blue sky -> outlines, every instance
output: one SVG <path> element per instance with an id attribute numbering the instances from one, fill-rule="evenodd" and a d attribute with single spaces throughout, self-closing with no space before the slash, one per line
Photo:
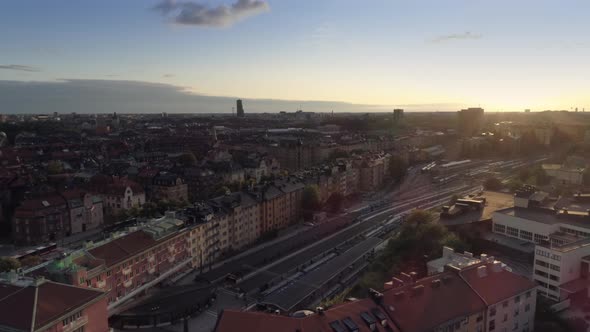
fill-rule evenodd
<path id="1" fill-rule="evenodd" d="M 443 110 L 448 105 L 481 105 L 490 110 L 508 110 L 589 107 L 590 47 L 590 1 L 554 1 L 542 0 L 502 1 L 457 0 L 407 1 L 381 0 L 354 1 L 344 0 L 287 1 L 241 0 L 253 9 L 245 14 L 227 14 L 218 21 L 196 21 L 209 18 L 206 13 L 190 22 L 174 23 L 186 3 L 199 4 L 213 10 L 224 4 L 228 8 L 239 0 L 193 1 L 177 1 L 170 12 L 164 13 L 152 9 L 163 2 L 146 0 L 56 1 L 4 0 L 0 4 L 0 81 L 46 81 L 64 84 L 60 79 L 97 80 L 121 80 L 169 84 L 197 94 L 255 99 L 338 101 L 350 103 L 391 106 L 404 105 L 409 109 L 423 110 L 425 105 L 440 104 Z"/>

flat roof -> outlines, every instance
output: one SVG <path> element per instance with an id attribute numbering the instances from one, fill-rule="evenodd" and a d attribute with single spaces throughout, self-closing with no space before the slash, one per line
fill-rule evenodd
<path id="1" fill-rule="evenodd" d="M 496 213 L 504 214 L 520 218 L 542 223 L 550 225 L 561 224 L 569 225 L 584 228 L 590 229 L 590 216 L 573 215 L 567 216 L 563 214 L 559 218 L 553 211 L 548 209 L 543 209 L 547 211 L 544 211 L 537 209 L 512 207 L 496 211 Z"/>

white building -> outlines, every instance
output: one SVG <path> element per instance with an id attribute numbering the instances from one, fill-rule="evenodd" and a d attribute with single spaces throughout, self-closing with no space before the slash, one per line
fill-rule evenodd
<path id="1" fill-rule="evenodd" d="M 447 247 L 443 247 L 443 252 L 442 257 L 427 262 L 427 266 L 428 276 L 444 272 L 445 266 L 449 265 L 457 268 L 461 268 L 476 264 L 481 262 L 481 260 L 473 255 L 473 253 L 469 252 L 460 253 L 456 253 L 453 248 Z"/>
<path id="2" fill-rule="evenodd" d="M 520 192 L 515 195 L 515 207 L 496 211 L 493 215 L 493 232 L 536 244 L 533 273 L 533 279 L 539 284 L 538 289 L 541 294 L 555 301 L 566 301 L 571 294 L 582 292 L 587 292 L 590 282 L 586 280 L 590 255 L 590 215 L 589 204 L 587 195 L 576 195 L 571 198 L 561 198 L 553 202 L 548 202 L 546 196 L 538 193 Z"/>

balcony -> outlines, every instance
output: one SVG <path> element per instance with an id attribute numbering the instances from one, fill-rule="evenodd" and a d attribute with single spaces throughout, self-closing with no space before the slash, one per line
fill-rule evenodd
<path id="1" fill-rule="evenodd" d="M 175 260 L 175 256 L 169 256 L 168 258 L 168 262 L 171 263 L 173 263 Z"/>
<path id="2" fill-rule="evenodd" d="M 148 256 L 148 262 L 152 263 L 153 262 L 155 261 L 155 257 L 152 255 L 153 256 Z"/>
<path id="3" fill-rule="evenodd" d="M 71 322 L 65 326 L 64 326 L 62 331 L 65 332 L 71 332 L 76 330 L 82 327 L 88 323 L 88 317 L 84 315 L 84 316 L 81 317 Z"/>
<path id="4" fill-rule="evenodd" d="M 168 249 L 169 253 L 173 254 L 175 251 L 175 247 L 173 246 L 169 246 Z"/>
<path id="5" fill-rule="evenodd" d="M 125 268 L 122 271 L 123 275 L 127 275 L 131 274 L 132 270 L 133 269 L 129 266 Z"/>
<path id="6" fill-rule="evenodd" d="M 153 267 L 148 268 L 148 270 L 147 270 L 149 274 L 153 274 L 157 271 L 156 270 L 155 266 L 151 266 Z"/>
<path id="7" fill-rule="evenodd" d="M 104 280 L 100 280 L 102 281 L 97 281 L 96 286 L 98 288 L 105 288 L 106 284 L 106 281 Z"/>
<path id="8" fill-rule="evenodd" d="M 127 279 L 129 280 L 124 281 L 123 286 L 127 288 L 131 287 L 133 284 L 133 280 L 131 279 Z"/>

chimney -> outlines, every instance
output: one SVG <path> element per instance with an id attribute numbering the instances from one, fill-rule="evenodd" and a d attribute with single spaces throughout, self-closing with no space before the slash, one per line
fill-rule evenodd
<path id="1" fill-rule="evenodd" d="M 369 297 L 377 304 L 381 304 L 383 299 L 383 294 L 371 288 L 369 290 Z"/>
<path id="2" fill-rule="evenodd" d="M 432 280 L 431 285 L 433 289 L 437 289 L 440 288 L 441 282 L 441 280 L 439 279 L 434 279 L 436 280 Z"/>
<path id="3" fill-rule="evenodd" d="M 502 266 L 502 262 L 498 261 L 494 261 L 492 267 L 492 271 L 496 273 L 499 272 L 501 272 L 503 270 Z"/>
<path id="4" fill-rule="evenodd" d="M 424 286 L 422 285 L 418 285 L 412 288 L 412 295 L 415 296 L 421 295 L 424 291 Z"/>
<path id="5" fill-rule="evenodd" d="M 487 254 L 483 253 L 480 255 L 480 260 L 486 262 L 487 260 Z"/>
<path id="6" fill-rule="evenodd" d="M 473 253 L 466 251 L 464 253 L 465 258 L 466 257 L 473 258 Z"/>
<path id="7" fill-rule="evenodd" d="M 417 273 L 415 272 L 410 272 L 409 274 L 411 278 L 412 283 L 414 283 L 417 279 Z"/>
<path id="8" fill-rule="evenodd" d="M 483 278 L 487 276 L 487 267 L 486 265 L 482 265 L 482 266 L 477 267 L 477 271 L 478 277 Z"/>
<path id="9" fill-rule="evenodd" d="M 412 276 L 403 272 L 401 273 L 400 274 L 400 278 L 405 284 L 409 284 L 413 283 Z"/>
<path id="10" fill-rule="evenodd" d="M 405 295 L 404 291 L 401 291 L 394 293 L 394 299 L 400 300 L 404 298 L 404 293 Z"/>
<path id="11" fill-rule="evenodd" d="M 316 313 L 319 315 L 323 315 L 324 313 L 324 308 L 320 306 L 318 307 L 316 307 Z"/>
<path id="12" fill-rule="evenodd" d="M 452 258 L 455 252 L 454 250 L 455 249 L 445 246 L 443 248 L 443 257 Z"/>
<path id="13" fill-rule="evenodd" d="M 176 217 L 175 211 L 166 211 L 165 214 L 166 218 L 169 219 L 175 219 Z"/>

